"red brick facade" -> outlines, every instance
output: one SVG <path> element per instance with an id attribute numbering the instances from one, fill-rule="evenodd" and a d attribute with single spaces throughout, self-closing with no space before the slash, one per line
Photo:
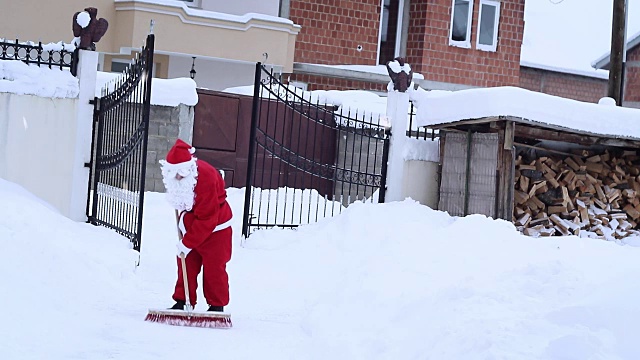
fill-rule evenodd
<path id="1" fill-rule="evenodd" d="M 377 57 L 378 37 L 380 21 L 380 0 L 329 0 L 320 2 L 316 0 L 290 0 L 290 19 L 295 23 L 301 25 L 301 30 L 297 37 L 294 61 L 302 63 L 329 64 L 333 65 L 340 64 L 375 65 Z M 359 46 L 363 47 L 361 51 L 357 51 Z"/>
<path id="2" fill-rule="evenodd" d="M 637 46 L 629 52 L 627 58 L 627 63 L 625 85 L 625 95 L 624 100 L 631 102 L 640 102 L 640 46 Z"/>
<path id="3" fill-rule="evenodd" d="M 452 0 L 420 0 L 411 2 L 409 33 L 407 44 L 407 60 L 416 71 L 424 75 L 427 80 L 483 87 L 511 85 L 519 85 L 520 48 L 522 43 L 524 24 L 524 0 L 505 0 L 501 2 L 497 50 L 493 52 L 478 50 L 476 44 L 480 6 L 478 1 L 474 1 L 471 36 L 471 49 L 461 48 L 449 45 L 449 31 L 451 23 Z"/>
<path id="4" fill-rule="evenodd" d="M 474 0 L 471 34 L 471 48 L 462 48 L 449 45 L 449 36 L 453 0 L 410 0 L 409 21 L 406 48 L 406 59 L 415 72 L 423 74 L 426 80 L 449 84 L 458 84 L 476 87 L 514 86 L 581 101 L 596 102 L 607 93 L 607 80 L 523 67 L 519 66 L 524 27 L 524 0 L 501 0 L 500 5 L 500 14 L 497 51 L 493 52 L 476 49 L 480 4 L 479 0 Z M 320 2 L 313 0 L 290 0 L 290 19 L 302 27 L 297 39 L 294 61 L 298 63 L 372 65 L 376 65 L 380 27 L 380 0 L 328 0 Z M 336 78 L 297 74 L 293 73 L 290 79 L 307 83 L 309 90 L 324 89 L 348 90 L 353 89 L 384 91 L 387 85 Z M 640 47 L 635 47 L 628 56 L 625 102 L 640 102 Z"/>
<path id="5" fill-rule="evenodd" d="M 475 0 L 472 23 L 471 49 L 449 46 L 449 30 L 451 22 L 452 0 L 412 0 L 410 4 L 409 27 L 407 42 L 407 60 L 416 72 L 422 73 L 427 80 L 483 87 L 518 84 L 520 54 L 524 25 L 524 0 L 505 0 L 501 1 L 498 48 L 494 53 L 475 49 L 480 3 Z M 376 65 L 380 22 L 380 0 L 340 0 L 328 1 L 321 4 L 313 0 L 290 0 L 290 19 L 302 27 L 297 39 L 294 61 L 302 63 Z M 358 46 L 362 47 L 361 51 L 357 50 Z"/>
<path id="6" fill-rule="evenodd" d="M 525 89 L 577 100 L 589 102 L 596 102 L 607 94 L 607 80 L 581 76 L 530 68 L 521 67 L 519 81 L 519 86 Z"/>

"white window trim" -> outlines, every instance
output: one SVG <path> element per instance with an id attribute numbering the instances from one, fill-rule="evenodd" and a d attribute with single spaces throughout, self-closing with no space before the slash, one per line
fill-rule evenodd
<path id="1" fill-rule="evenodd" d="M 500 21 L 500 2 L 495 0 L 481 0 L 480 3 L 478 22 L 478 33 L 476 37 L 476 48 L 483 51 L 487 51 L 494 52 L 497 50 L 498 36 Z M 480 44 L 480 27 L 482 16 L 482 5 L 484 4 L 492 5 L 496 7 L 496 11 L 494 21 L 494 29 L 493 40 L 492 45 Z"/>
<path id="2" fill-rule="evenodd" d="M 398 12 L 397 25 L 396 34 L 395 51 L 394 58 L 400 55 L 401 44 L 402 38 L 402 26 L 404 19 L 404 10 L 405 2 L 404 0 L 400 0 L 399 3 Z"/>
<path id="3" fill-rule="evenodd" d="M 380 0 L 380 7 L 379 28 L 377 44 L 376 63 L 377 64 L 380 58 L 381 43 L 382 35 L 383 12 L 384 4 L 384 0 Z"/>
<path id="4" fill-rule="evenodd" d="M 469 4 L 469 11 L 467 19 L 468 20 L 467 25 L 467 34 L 466 39 L 468 40 L 462 41 L 456 41 L 452 39 L 453 25 L 454 16 L 455 12 L 455 4 L 456 0 L 452 0 L 451 15 L 450 23 L 449 40 L 449 45 L 458 47 L 467 48 L 471 48 L 471 37 L 473 10 L 474 4 L 474 0 L 467 0 Z"/>

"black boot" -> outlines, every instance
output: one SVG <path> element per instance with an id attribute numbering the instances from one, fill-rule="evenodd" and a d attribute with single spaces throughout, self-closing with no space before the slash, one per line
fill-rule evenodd
<path id="1" fill-rule="evenodd" d="M 222 306 L 209 306 L 208 310 L 207 311 L 223 312 L 224 311 L 224 307 Z"/>
<path id="2" fill-rule="evenodd" d="M 176 300 L 176 303 L 170 308 L 168 309 L 179 310 L 184 310 L 186 303 L 185 301 L 180 300 Z"/>

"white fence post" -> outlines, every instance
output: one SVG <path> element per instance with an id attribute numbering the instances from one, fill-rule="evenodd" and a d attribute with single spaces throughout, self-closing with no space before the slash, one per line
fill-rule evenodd
<path id="1" fill-rule="evenodd" d="M 90 102 L 95 98 L 98 58 L 98 53 L 94 51 L 83 50 L 79 50 L 79 60 L 77 72 L 77 77 L 79 81 L 79 87 L 78 108 L 76 114 L 76 140 L 73 164 L 72 186 L 69 217 L 75 221 L 86 221 L 86 207 L 88 196 L 89 168 L 84 165 L 90 162 L 91 156 L 91 143 L 93 120 L 93 113 L 94 107 Z"/>
<path id="2" fill-rule="evenodd" d="M 408 122 L 409 103 L 409 93 L 407 90 L 411 91 L 413 84 L 411 81 L 413 74 L 409 65 L 404 63 L 403 59 L 397 57 L 396 60 L 390 62 L 387 66 L 390 75 L 393 81 L 388 84 L 388 91 L 386 115 L 391 125 L 391 131 L 389 155 L 387 171 L 387 189 L 385 195 L 385 202 L 405 200 L 402 197 L 404 162 L 403 152 L 407 138 L 406 134 Z"/>

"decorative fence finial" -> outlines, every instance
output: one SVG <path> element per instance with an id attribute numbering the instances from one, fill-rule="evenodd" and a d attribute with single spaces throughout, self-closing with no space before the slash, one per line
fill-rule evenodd
<path id="1" fill-rule="evenodd" d="M 108 27 L 108 22 L 103 18 L 97 19 L 97 8 L 90 7 L 83 10 L 85 11 L 74 13 L 72 28 L 74 36 L 79 39 L 79 43 L 74 38 L 77 48 L 95 51 L 96 48 L 95 43 L 99 41 L 106 32 Z"/>
<path id="2" fill-rule="evenodd" d="M 406 92 L 412 81 L 413 72 L 409 64 L 406 64 L 404 58 L 400 57 L 396 57 L 393 61 L 389 61 L 386 65 L 389 75 L 393 82 L 394 86 L 394 90 L 401 92 Z"/>

